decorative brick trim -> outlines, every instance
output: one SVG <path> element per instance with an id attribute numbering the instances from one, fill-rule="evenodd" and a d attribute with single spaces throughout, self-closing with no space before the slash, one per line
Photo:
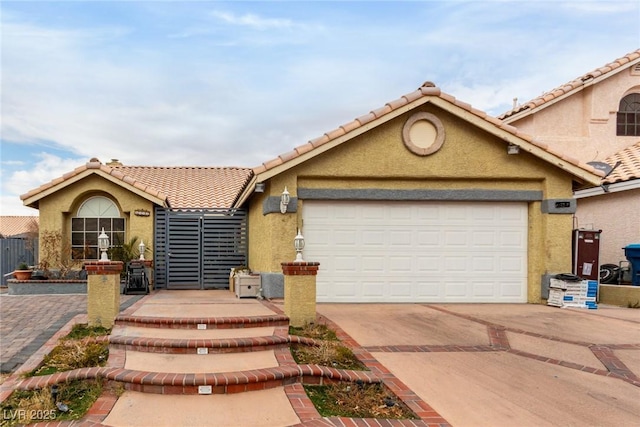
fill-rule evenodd
<path id="1" fill-rule="evenodd" d="M 284 275 L 290 275 L 288 276 L 297 275 L 316 275 L 320 264 L 319 262 L 283 262 L 281 264 Z"/>
<path id="2" fill-rule="evenodd" d="M 349 335 L 336 324 L 326 317 L 319 315 L 317 321 L 326 324 L 336 332 L 337 336 L 344 345 L 348 346 L 365 366 L 370 369 L 370 372 L 381 379 L 383 384 L 408 406 L 421 420 L 398 420 L 399 424 L 392 424 L 396 425 L 437 426 L 441 427 L 450 425 L 438 412 L 425 402 L 406 385 L 396 377 L 368 351 L 362 347 Z M 340 426 L 362 426 L 377 425 L 363 422 L 359 425 L 355 419 L 331 418 L 333 425 Z M 415 424 L 401 424 L 407 421 Z M 350 421 L 348 422 L 337 424 L 345 420 Z"/>
<path id="3" fill-rule="evenodd" d="M 298 382 L 314 384 L 324 384 L 339 381 L 373 383 L 382 382 L 376 375 L 368 371 L 354 371 L 338 369 L 315 365 L 288 365 L 277 367 L 235 372 L 215 373 L 172 373 L 140 371 L 114 367 L 100 367 L 82 368 L 44 376 L 32 377 L 22 380 L 15 385 L 15 390 L 28 390 L 41 389 L 52 385 L 80 379 L 96 379 L 100 378 L 125 383 L 125 387 L 131 390 L 149 393 L 168 394 L 198 394 L 198 386 L 205 385 L 211 385 L 217 393 L 234 393 L 279 387 Z"/>
<path id="4" fill-rule="evenodd" d="M 156 317 L 144 316 L 120 315 L 115 318 L 115 323 L 119 325 L 132 325 L 142 327 L 167 328 L 174 329 L 197 329 L 199 324 L 206 324 L 208 328 L 217 329 L 225 329 L 268 326 L 288 326 L 289 317 L 282 315 L 250 316 L 242 317 L 214 317 L 192 318 Z"/>
<path id="5" fill-rule="evenodd" d="M 123 336 L 112 336 L 108 339 L 113 348 L 132 351 L 172 354 L 197 354 L 197 348 L 207 348 L 209 353 L 234 353 L 273 350 L 283 347 L 288 347 L 291 341 L 288 337 L 269 336 L 261 337 L 236 338 L 220 339 L 169 339 Z"/>
<path id="6" fill-rule="evenodd" d="M 123 265 L 124 265 L 122 261 L 85 261 L 84 266 L 88 275 L 111 275 L 120 274 L 123 269 Z"/>

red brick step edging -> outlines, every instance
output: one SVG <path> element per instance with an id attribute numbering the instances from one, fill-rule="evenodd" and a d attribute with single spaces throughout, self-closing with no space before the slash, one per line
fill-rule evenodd
<path id="1" fill-rule="evenodd" d="M 257 351 L 273 350 L 288 346 L 293 343 L 298 343 L 308 345 L 319 345 L 316 341 L 307 338 L 287 335 L 283 336 L 275 335 L 271 336 L 215 339 L 173 339 L 146 337 L 124 336 L 110 336 L 108 340 L 112 349 L 116 349 L 143 352 L 170 354 L 198 354 L 198 349 L 205 348 L 209 354 L 250 352 Z"/>
<path id="2" fill-rule="evenodd" d="M 121 315 L 116 317 L 115 322 L 118 325 L 126 325 L 144 327 L 179 329 L 198 329 L 200 325 L 206 325 L 206 329 L 224 329 L 269 326 L 288 326 L 289 322 L 289 317 L 282 315 L 252 316 L 238 317 L 223 317 L 183 318 L 161 317 Z"/>
<path id="3" fill-rule="evenodd" d="M 108 380 L 125 383 L 125 388 L 148 393 L 169 394 L 198 394 L 198 386 L 208 385 L 212 387 L 212 394 L 233 393 L 273 388 L 299 382 L 306 384 L 326 384 L 339 381 L 373 383 L 378 383 L 382 380 L 369 371 L 358 371 L 344 370 L 314 365 L 289 365 L 255 370 L 221 373 L 173 373 L 151 372 L 109 367 L 102 367 L 82 368 L 50 375 L 26 378 L 15 385 L 15 390 L 28 390 L 41 389 L 49 386 L 74 380 L 103 378 Z"/>

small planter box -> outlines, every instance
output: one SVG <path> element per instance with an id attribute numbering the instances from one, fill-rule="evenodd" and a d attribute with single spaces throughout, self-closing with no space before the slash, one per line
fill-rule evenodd
<path id="1" fill-rule="evenodd" d="M 237 298 L 256 298 L 260 292 L 261 280 L 260 275 L 236 275 L 234 282 L 234 288 Z"/>
<path id="2" fill-rule="evenodd" d="M 87 280 L 8 280 L 7 283 L 9 295 L 26 295 L 49 294 L 87 294 Z"/>

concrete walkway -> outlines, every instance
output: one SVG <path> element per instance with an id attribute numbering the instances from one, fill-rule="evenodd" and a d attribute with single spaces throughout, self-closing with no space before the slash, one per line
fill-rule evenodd
<path id="1" fill-rule="evenodd" d="M 640 310 L 601 306 L 595 311 L 527 305 L 318 304 L 319 321 L 330 325 L 371 370 L 360 374 L 365 381 L 379 378 L 422 418 L 408 423 L 414 426 L 570 426 L 640 426 Z M 347 373 L 295 365 L 288 350 L 286 326 L 236 324 L 236 319 L 276 319 L 282 312 L 282 301 L 263 302 L 253 299 L 238 299 L 227 291 L 157 291 L 124 310 L 111 336 L 110 367 L 73 374 L 131 381 L 136 384 L 120 396 L 103 395 L 85 418 L 86 425 L 133 426 L 159 425 L 274 426 L 351 426 L 406 425 L 401 422 L 319 417 L 298 381 L 306 375 L 329 375 L 354 381 Z M 187 384 L 213 384 L 212 394 L 201 395 Z M 221 348 L 247 345 L 252 351 L 228 353 Z M 269 387 L 251 385 L 251 379 L 268 379 Z M 195 347 L 209 348 L 208 354 L 197 354 Z M 200 322 L 211 324 L 205 329 L 195 328 Z M 263 348 L 250 348 L 260 342 Z M 215 330 L 212 323 L 222 322 Z M 186 321 L 191 327 L 183 330 Z"/>
<path id="2" fill-rule="evenodd" d="M 288 399 L 283 386 L 243 393 L 224 394 L 185 395 L 146 393 L 135 391 L 127 391 L 120 396 L 106 418 L 101 422 L 108 426 L 176 426 L 180 425 L 229 427 L 236 426 L 283 426 L 299 424 L 300 420 Z M 155 293 L 145 299 L 144 303 L 127 314 L 138 317 L 193 318 L 211 318 L 265 316 L 278 314 L 254 299 L 236 299 L 231 292 L 220 291 L 216 292 L 171 291 Z M 152 353 L 126 350 L 124 369 L 152 372 L 193 374 L 202 373 L 234 373 L 279 367 L 274 350 L 253 351 L 241 353 L 187 354 Z M 174 339 L 216 340 L 230 338 L 256 338 L 273 336 L 275 327 L 219 329 L 170 329 L 154 327 L 139 327 L 127 325 L 115 325 L 111 336 L 123 336 L 163 340 Z"/>
<path id="3" fill-rule="evenodd" d="M 454 426 L 640 426 L 640 310 L 601 306 L 598 310 L 562 309 L 538 305 L 430 305 L 320 304 L 317 310 L 328 322 L 337 325 L 344 333 L 341 338 L 361 346 L 362 351 L 383 365 Z"/>

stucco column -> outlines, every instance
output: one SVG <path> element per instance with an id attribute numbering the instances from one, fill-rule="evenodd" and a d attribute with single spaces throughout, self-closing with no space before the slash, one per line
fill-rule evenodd
<path id="1" fill-rule="evenodd" d="M 314 323 L 316 318 L 316 277 L 319 266 L 319 262 L 285 262 L 281 264 L 284 276 L 284 312 L 289 317 L 291 326 L 296 327 L 302 327 L 306 324 Z"/>
<path id="2" fill-rule="evenodd" d="M 119 261 L 90 261 L 85 263 L 85 267 L 88 275 L 87 287 L 88 299 L 88 305 L 87 307 L 89 326 L 102 326 L 109 329 L 113 326 L 115 318 L 119 314 L 120 300 L 120 274 L 123 268 L 123 262 Z"/>

